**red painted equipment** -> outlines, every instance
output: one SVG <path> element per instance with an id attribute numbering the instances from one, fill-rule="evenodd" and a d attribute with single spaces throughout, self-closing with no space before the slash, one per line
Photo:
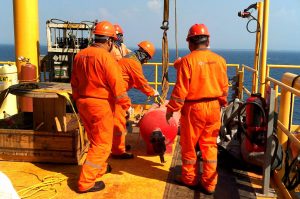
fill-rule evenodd
<path id="1" fill-rule="evenodd" d="M 178 130 L 178 115 L 174 114 L 174 118 L 173 116 L 169 121 L 169 125 L 167 122 L 165 117 L 166 113 L 166 109 L 165 105 L 160 107 L 154 107 L 144 114 L 143 118 L 141 119 L 139 123 L 141 136 L 146 143 L 147 147 L 147 153 L 152 155 L 158 153 L 153 150 L 154 143 L 153 145 L 153 139 L 151 144 L 151 138 L 153 138 L 153 133 L 157 132 L 157 130 L 160 130 L 164 137 L 164 141 L 167 149 L 167 153 L 171 148 L 172 144 L 177 134 Z"/>
<path id="2" fill-rule="evenodd" d="M 260 152 L 265 150 L 266 137 L 267 127 L 267 118 L 266 114 L 267 112 L 266 107 L 266 103 L 259 93 L 257 94 L 251 94 L 251 97 L 247 99 L 246 106 L 246 149 L 249 151 Z"/>
<path id="3" fill-rule="evenodd" d="M 19 58 L 20 61 L 24 61 L 26 63 L 21 66 L 21 70 L 19 82 L 22 83 L 24 83 L 37 82 L 36 67 L 36 66 L 30 63 L 29 60 L 30 59 L 23 58 Z M 33 102 L 32 98 L 28 97 L 19 97 L 19 108 L 21 112 L 33 112 Z"/>

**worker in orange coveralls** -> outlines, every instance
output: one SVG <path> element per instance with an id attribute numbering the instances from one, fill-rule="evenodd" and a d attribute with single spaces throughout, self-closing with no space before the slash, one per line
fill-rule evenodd
<path id="1" fill-rule="evenodd" d="M 220 119 L 220 108 L 227 105 L 228 82 L 226 62 L 222 57 L 209 50 L 209 33 L 207 27 L 203 24 L 195 24 L 190 28 L 186 39 L 188 43 L 191 53 L 176 62 L 177 74 L 177 80 L 171 95 L 170 101 L 167 105 L 167 110 L 166 117 L 167 121 L 171 118 L 174 112 L 181 110 L 180 131 L 181 129 L 180 142 L 182 149 L 182 171 L 181 175 L 176 177 L 175 182 L 194 188 L 196 187 L 206 194 L 213 194 L 215 190 L 218 175 L 216 170 L 217 166 L 217 138 L 219 130 L 221 124 Z M 197 159 L 195 147 L 199 145 L 203 161 L 203 174 L 198 178 Z M 200 178 L 200 183 L 196 180 Z"/>
<path id="2" fill-rule="evenodd" d="M 131 50 L 127 48 L 125 44 L 123 43 L 124 41 L 124 37 L 123 39 L 124 33 L 120 25 L 116 24 L 115 23 L 114 27 L 116 31 L 117 39 L 115 42 L 111 53 L 115 58 L 117 61 L 124 57 L 126 55 L 131 52 Z"/>
<path id="3" fill-rule="evenodd" d="M 121 72 L 119 65 L 110 53 L 116 36 L 114 27 L 109 21 L 102 21 L 96 25 L 93 33 L 95 34 L 94 43 L 89 47 L 80 51 L 75 57 L 71 79 L 72 93 L 78 109 L 80 117 L 87 133 L 90 144 L 85 162 L 82 167 L 78 183 L 78 192 L 80 193 L 100 191 L 106 187 L 103 181 L 96 181 L 96 179 L 102 176 L 107 170 L 108 165 L 106 162 L 111 152 L 113 132 L 113 115 L 116 104 L 121 107 L 124 113 L 130 106 L 130 101 L 123 84 Z"/>
<path id="4" fill-rule="evenodd" d="M 143 41 L 138 44 L 139 49 L 127 55 L 118 62 L 121 67 L 123 79 L 124 81 L 125 87 L 127 91 L 132 88 L 136 88 L 142 92 L 146 95 L 156 97 L 160 94 L 148 84 L 148 82 L 143 73 L 142 64 L 147 62 L 150 59 L 152 59 L 155 53 L 155 47 L 151 42 L 147 41 Z M 135 156 L 131 153 L 126 152 L 125 140 L 126 130 L 126 120 L 125 116 L 126 116 L 123 112 L 117 110 L 123 110 L 117 105 L 116 109 L 114 121 L 115 122 L 114 129 L 113 141 L 112 150 L 112 157 L 120 159 L 130 159 Z"/>

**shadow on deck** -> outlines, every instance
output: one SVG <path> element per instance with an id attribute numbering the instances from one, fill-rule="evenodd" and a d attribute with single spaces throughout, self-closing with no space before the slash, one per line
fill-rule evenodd
<path id="1" fill-rule="evenodd" d="M 224 199 L 247 198 L 256 198 L 255 192 L 259 192 L 259 190 L 262 179 L 261 175 L 256 173 L 262 173 L 256 168 L 249 168 L 249 166 L 235 159 L 231 156 L 225 151 L 219 148 L 218 157 L 218 183 L 216 188 L 216 192 L 212 195 L 206 195 L 196 190 L 192 190 L 184 186 L 178 185 L 174 180 L 176 175 L 181 174 L 181 152 L 178 138 L 176 145 L 170 170 L 164 194 L 164 199 L 185 198 L 220 198 Z"/>

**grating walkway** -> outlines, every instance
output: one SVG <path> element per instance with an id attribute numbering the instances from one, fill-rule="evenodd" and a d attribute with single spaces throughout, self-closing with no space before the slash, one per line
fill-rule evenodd
<path id="1" fill-rule="evenodd" d="M 223 150 L 219 150 L 218 159 L 218 183 L 214 195 L 206 195 L 198 191 L 192 190 L 184 186 L 179 185 L 174 182 L 175 176 L 181 173 L 181 152 L 178 138 L 176 145 L 170 170 L 168 177 L 166 186 L 163 198 L 166 199 L 189 198 L 193 199 L 204 198 L 217 198 L 224 199 L 247 198 L 257 198 L 254 192 L 259 192 L 259 190 L 262 179 L 260 175 L 250 172 L 241 170 L 242 167 L 246 168 L 247 166 L 240 162 L 234 159 L 230 156 Z M 231 168 L 235 165 L 235 169 Z"/>

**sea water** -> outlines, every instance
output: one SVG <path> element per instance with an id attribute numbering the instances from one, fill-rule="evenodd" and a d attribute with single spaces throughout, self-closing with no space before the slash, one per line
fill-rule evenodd
<path id="1" fill-rule="evenodd" d="M 252 67 L 254 64 L 254 50 L 232 50 L 212 49 L 212 50 L 225 58 L 227 63 L 234 64 L 243 64 Z M 269 64 L 294 65 L 300 65 L 300 52 L 290 51 L 273 51 L 268 51 L 267 62 Z M 15 53 L 13 45 L 5 45 L 1 44 L 0 47 L 0 61 L 15 61 Z M 300 69 L 271 69 L 270 74 L 271 77 L 280 81 L 282 76 L 286 72 L 290 72 L 296 74 L 300 74 Z M 147 103 L 147 98 L 144 94 L 137 90 L 133 89 L 129 91 L 129 95 L 131 98 L 133 103 Z M 300 124 L 300 100 L 298 96 L 295 100 L 293 123 L 296 124 Z M 154 67 L 144 67 L 143 69 L 146 78 L 150 81 L 154 82 L 154 76 L 155 72 Z M 245 77 L 244 84 L 247 89 L 251 91 L 251 83 L 252 73 L 246 70 L 245 71 Z M 176 72 L 174 68 L 170 66 L 169 71 L 169 82 L 176 82 Z M 162 52 L 159 48 L 151 62 L 162 62 Z M 176 52 L 174 49 L 170 49 L 169 53 L 170 57 L 170 62 L 174 62 L 176 58 Z M 185 49 L 181 49 L 178 51 L 179 57 L 183 57 L 189 53 L 189 50 Z M 231 66 L 228 70 L 228 75 L 230 79 L 235 75 L 235 69 Z M 47 54 L 47 46 L 40 46 L 41 56 Z M 159 68 L 159 82 L 161 79 L 161 68 Z M 173 87 L 171 86 L 168 93 L 169 97 L 173 88 Z M 232 100 L 230 94 L 227 100 Z M 162 87 L 158 87 L 159 93 L 161 88 Z"/>

